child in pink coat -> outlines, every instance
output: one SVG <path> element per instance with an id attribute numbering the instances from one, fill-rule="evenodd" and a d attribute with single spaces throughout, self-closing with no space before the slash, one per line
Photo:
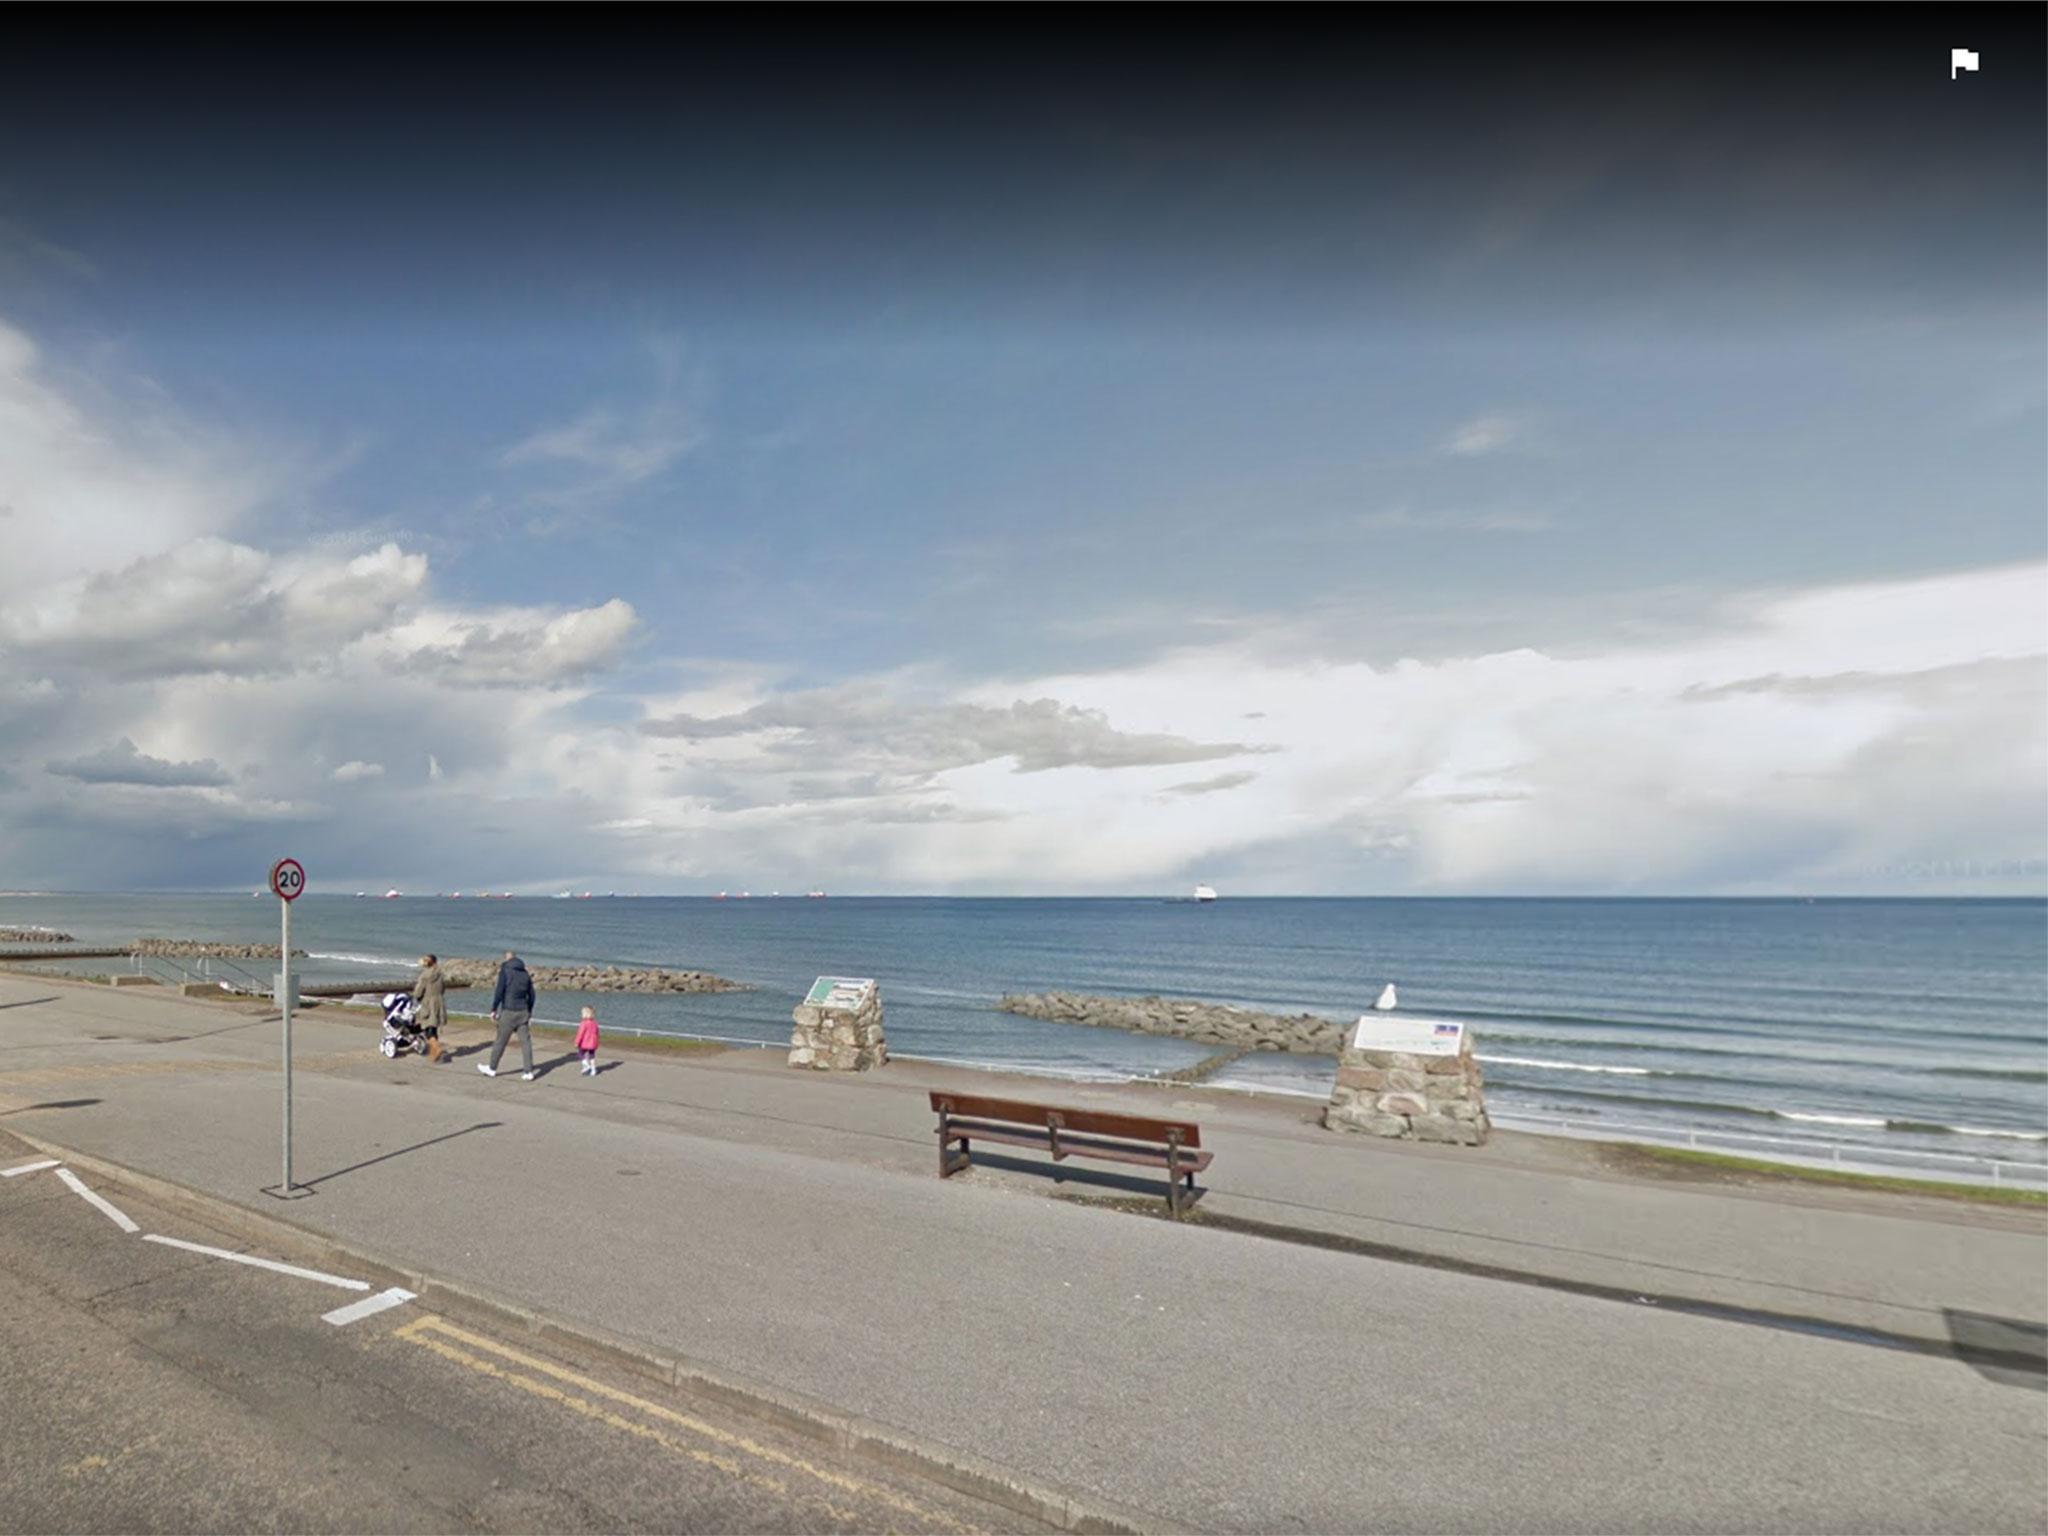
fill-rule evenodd
<path id="1" fill-rule="evenodd" d="M 581 1072 L 585 1075 L 597 1075 L 596 1055 L 599 1039 L 599 1026 L 592 1007 L 586 1005 L 581 1010 L 581 1015 L 575 1039 L 575 1046 L 581 1058 Z"/>

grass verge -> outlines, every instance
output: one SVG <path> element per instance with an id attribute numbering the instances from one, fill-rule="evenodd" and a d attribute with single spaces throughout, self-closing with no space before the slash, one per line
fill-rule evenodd
<path id="1" fill-rule="evenodd" d="M 1702 1182 L 1818 1184 L 1841 1188 L 1920 1195 L 1969 1203 L 2048 1207 L 2048 1191 L 1965 1184 L 1799 1166 L 1706 1151 L 1631 1143 L 1606 1143 L 1602 1150 L 1603 1160 L 1623 1171 L 1654 1177 L 1689 1179 Z"/>

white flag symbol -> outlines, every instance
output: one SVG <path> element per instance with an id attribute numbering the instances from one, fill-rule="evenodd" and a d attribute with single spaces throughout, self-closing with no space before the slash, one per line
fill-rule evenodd
<path id="1" fill-rule="evenodd" d="M 1979 67 L 1979 57 L 1978 52 L 1966 49 L 1956 48 L 1951 50 L 1951 79 L 1955 79 L 1958 71 L 1978 72 Z"/>

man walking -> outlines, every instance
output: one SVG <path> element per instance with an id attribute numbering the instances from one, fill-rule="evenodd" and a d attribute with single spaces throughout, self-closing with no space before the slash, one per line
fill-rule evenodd
<path id="1" fill-rule="evenodd" d="M 492 1000 L 491 1015 L 497 1026 L 496 1038 L 488 1064 L 479 1064 L 478 1071 L 488 1077 L 496 1077 L 499 1062 L 513 1032 L 518 1031 L 522 1045 L 524 1065 L 522 1080 L 531 1081 L 535 1077 L 530 1022 L 536 999 L 533 982 L 523 963 L 514 952 L 507 951 L 498 973 Z"/>

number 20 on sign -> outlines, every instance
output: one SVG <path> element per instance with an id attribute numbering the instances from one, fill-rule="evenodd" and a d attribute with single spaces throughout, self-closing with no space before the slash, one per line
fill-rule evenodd
<path id="1" fill-rule="evenodd" d="M 270 870 L 270 890 L 285 902 L 294 901 L 305 889 L 305 871 L 296 859 L 285 858 L 278 861 Z"/>

